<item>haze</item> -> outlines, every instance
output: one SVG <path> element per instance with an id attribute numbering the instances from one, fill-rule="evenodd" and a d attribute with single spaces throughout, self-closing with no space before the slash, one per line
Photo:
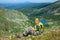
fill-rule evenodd
<path id="1" fill-rule="evenodd" d="M 0 3 L 20 3 L 29 2 L 36 3 L 47 2 L 54 2 L 58 0 L 0 0 Z"/>

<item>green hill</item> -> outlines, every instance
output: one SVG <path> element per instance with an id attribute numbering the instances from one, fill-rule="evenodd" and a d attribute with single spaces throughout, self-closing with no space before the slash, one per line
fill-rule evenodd
<path id="1" fill-rule="evenodd" d="M 30 25 L 28 22 L 28 20 L 29 20 L 27 16 L 26 16 L 21 12 L 16 11 L 18 10 L 10 10 L 2 8 L 0 8 L 0 34 L 6 34 L 15 33 L 19 31 L 21 32 L 25 30 L 24 29 Z"/>
<path id="2" fill-rule="evenodd" d="M 42 14 L 51 14 L 55 12 L 55 10 L 56 10 L 60 9 L 60 1 L 58 1 L 53 3 L 52 3 L 47 6 L 40 9 L 33 10 L 33 12 L 29 15 L 31 15 L 34 16 L 32 15 L 36 16 L 40 16 Z"/>
<path id="3" fill-rule="evenodd" d="M 22 11 L 25 15 L 29 15 L 32 14 L 32 13 L 35 9 L 37 12 L 37 10 L 46 6 L 50 4 L 51 3 L 31 3 L 27 5 L 18 9 L 15 10 Z"/>
<path id="4" fill-rule="evenodd" d="M 25 14 L 29 16 L 41 16 L 43 14 L 51 14 L 55 12 L 56 9 L 57 11 L 60 7 L 60 1 L 56 1 L 56 2 L 48 4 L 49 3 L 43 4 L 42 5 L 44 6 L 40 7 L 39 3 L 38 6 L 33 7 L 31 6 L 27 6 L 20 8 L 22 9 L 17 9 L 19 12 L 19 10 L 23 12 Z"/>

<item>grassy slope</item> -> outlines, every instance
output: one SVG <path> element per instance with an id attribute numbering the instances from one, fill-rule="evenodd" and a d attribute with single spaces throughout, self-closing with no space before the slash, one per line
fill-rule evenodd
<path id="1" fill-rule="evenodd" d="M 28 17 L 26 16 L 21 12 L 19 12 L 15 10 L 9 10 L 1 8 L 0 9 L 0 34 L 6 34 L 15 33 L 19 31 L 20 32 L 21 32 L 26 28 L 24 27 L 28 27 L 29 23 L 28 22 Z"/>
<path id="2" fill-rule="evenodd" d="M 42 14 L 50 14 L 54 13 L 54 11 L 59 9 L 60 7 L 60 1 L 58 2 L 59 1 L 52 3 L 45 7 L 40 9 L 34 10 L 33 11 L 31 14 L 33 17 L 33 15 L 36 16 L 40 16 Z"/>

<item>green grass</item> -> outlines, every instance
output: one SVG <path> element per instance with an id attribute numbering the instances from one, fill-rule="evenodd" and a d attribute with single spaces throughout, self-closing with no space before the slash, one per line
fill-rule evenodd
<path id="1" fill-rule="evenodd" d="M 5 35 L 1 36 L 2 40 L 4 38 L 6 40 L 6 39 L 13 40 L 31 40 L 29 39 L 34 40 L 60 40 L 60 28 L 54 27 L 56 28 L 45 29 L 44 33 L 40 34 L 42 35 L 34 36 L 30 35 L 26 37 L 20 38 L 22 39 L 18 38 L 17 38 L 13 35 L 7 35 L 3 36 Z"/>
<path id="2" fill-rule="evenodd" d="M 24 29 L 30 25 L 28 21 L 29 20 L 28 17 L 21 12 L 19 12 L 16 10 L 12 10 L 4 9 L 0 8 L 1 12 L 0 10 L 0 35 L 3 34 L 12 34 L 10 33 L 14 34 L 12 33 L 23 32 L 24 30 Z"/>

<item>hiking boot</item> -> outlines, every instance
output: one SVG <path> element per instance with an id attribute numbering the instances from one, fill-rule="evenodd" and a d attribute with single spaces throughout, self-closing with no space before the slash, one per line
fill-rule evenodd
<path id="1" fill-rule="evenodd" d="M 22 38 L 23 36 L 23 34 L 17 35 L 19 34 L 15 34 L 16 38 Z"/>

